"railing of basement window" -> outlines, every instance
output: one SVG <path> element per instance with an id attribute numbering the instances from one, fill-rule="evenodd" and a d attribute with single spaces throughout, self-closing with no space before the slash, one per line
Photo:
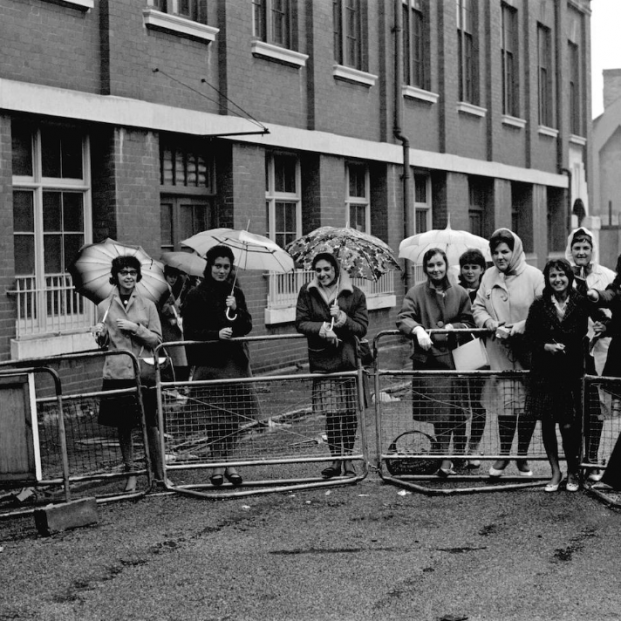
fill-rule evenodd
<path id="1" fill-rule="evenodd" d="M 37 336 L 67 334 L 85 331 L 95 323 L 96 317 L 96 306 L 75 292 L 70 275 L 66 274 L 47 274 L 45 278 L 45 288 L 37 288 L 35 276 L 16 278 L 15 289 L 7 292 L 15 297 L 17 310 L 16 333 L 17 339 Z"/>
<path id="2" fill-rule="evenodd" d="M 268 309 L 295 307 L 300 288 L 314 278 L 315 272 L 311 270 L 309 271 L 297 270 L 286 274 L 272 272 L 268 273 Z M 372 281 L 359 278 L 355 278 L 351 281 L 364 292 L 367 298 L 394 294 L 394 271 L 389 271 L 376 281 Z"/>

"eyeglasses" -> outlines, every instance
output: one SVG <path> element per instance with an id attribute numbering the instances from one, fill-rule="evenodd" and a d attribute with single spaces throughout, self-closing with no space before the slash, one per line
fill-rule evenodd
<path id="1" fill-rule="evenodd" d="M 135 270 L 130 270 L 124 269 L 126 270 L 121 270 L 119 273 L 124 276 L 137 276 L 137 271 Z"/>

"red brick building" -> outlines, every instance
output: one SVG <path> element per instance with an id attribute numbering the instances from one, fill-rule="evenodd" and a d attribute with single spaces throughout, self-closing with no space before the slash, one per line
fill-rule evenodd
<path id="1" fill-rule="evenodd" d="M 199 230 L 226 225 L 268 235 L 281 244 L 322 225 L 352 226 L 385 239 L 396 251 L 403 237 L 448 223 L 486 237 L 498 226 L 509 226 L 522 237 L 529 260 L 541 267 L 549 253 L 563 249 L 572 199 L 585 198 L 589 158 L 590 0 L 77 0 L 0 0 L 0 212 L 1 284 L 6 294 L 0 301 L 0 359 L 21 358 L 91 348 L 92 309 L 73 296 L 66 267 L 80 245 L 108 237 L 142 246 L 155 258 Z M 241 276 L 259 334 L 292 333 L 295 297 L 304 277 L 288 279 L 248 271 Z M 395 310 L 408 284 L 393 274 L 367 286 L 373 333 L 394 326 Z M 252 363 L 260 370 L 304 359 L 304 346 L 259 347 Z M 408 175 L 403 179 L 403 159 L 409 160 Z"/>

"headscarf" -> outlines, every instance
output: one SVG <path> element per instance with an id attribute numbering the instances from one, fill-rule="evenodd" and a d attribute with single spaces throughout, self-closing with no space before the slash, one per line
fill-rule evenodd
<path id="1" fill-rule="evenodd" d="M 592 248 L 591 264 L 599 264 L 599 249 L 596 247 L 593 234 L 590 230 L 585 227 L 579 227 L 571 231 L 568 237 L 565 254 L 565 258 L 569 261 L 572 266 L 575 265 L 571 251 L 575 236 L 583 236 L 589 238 Z"/>
<path id="2" fill-rule="evenodd" d="M 516 275 L 522 272 L 526 266 L 526 259 L 521 239 L 513 232 L 506 228 L 498 228 L 492 235 L 492 237 L 501 232 L 512 237 L 514 242 L 513 252 L 507 270 L 503 273 L 507 276 Z M 490 246 L 490 253 L 491 251 L 491 244 Z"/>

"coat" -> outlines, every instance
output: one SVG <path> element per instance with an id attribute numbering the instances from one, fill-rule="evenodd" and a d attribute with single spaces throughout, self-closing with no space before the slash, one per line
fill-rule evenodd
<path id="1" fill-rule="evenodd" d="M 611 310 L 612 315 L 606 330 L 606 335 L 611 337 L 611 340 L 605 365 L 603 371 L 603 376 L 614 377 L 621 377 L 621 280 L 615 277 L 615 280 L 603 290 L 598 291 L 600 295 L 597 305 Z"/>
<path id="2" fill-rule="evenodd" d="M 362 338 L 366 335 L 368 324 L 368 314 L 365 295 L 359 288 L 353 285 L 348 275 L 341 272 L 336 300 L 339 306 L 348 316 L 343 326 L 334 328 L 334 332 L 341 341 L 336 347 L 318 335 L 324 322 L 331 323 L 330 307 L 320 293 L 317 279 L 303 286 L 298 294 L 295 325 L 298 332 L 307 336 L 309 367 L 311 372 L 327 373 L 357 369 L 357 345 L 356 338 Z"/>
<path id="3" fill-rule="evenodd" d="M 527 383 L 526 414 L 539 419 L 553 420 L 557 422 L 573 422 L 580 412 L 581 378 L 584 372 L 585 348 L 591 304 L 575 290 L 570 290 L 564 317 L 560 320 L 551 297 L 547 294 L 536 299 L 531 306 L 526 322 L 525 336 L 531 347 L 532 354 L 531 367 Z M 553 354 L 546 351 L 544 346 L 548 343 L 560 343 L 566 346 L 564 353 Z"/>
<path id="4" fill-rule="evenodd" d="M 153 302 L 133 291 L 125 308 L 116 289 L 106 300 L 99 303 L 97 309 L 98 322 L 102 322 L 105 315 L 104 329 L 98 341 L 100 345 L 108 344 L 111 349 L 131 351 L 137 358 L 152 356 L 152 350 L 162 342 L 162 333 L 159 315 L 156 307 Z M 103 374 L 104 379 L 131 379 L 135 377 L 132 363 L 130 358 L 126 356 L 109 356 L 105 359 Z M 118 319 L 125 319 L 133 322 L 139 325 L 136 335 L 120 330 L 116 325 Z"/>

